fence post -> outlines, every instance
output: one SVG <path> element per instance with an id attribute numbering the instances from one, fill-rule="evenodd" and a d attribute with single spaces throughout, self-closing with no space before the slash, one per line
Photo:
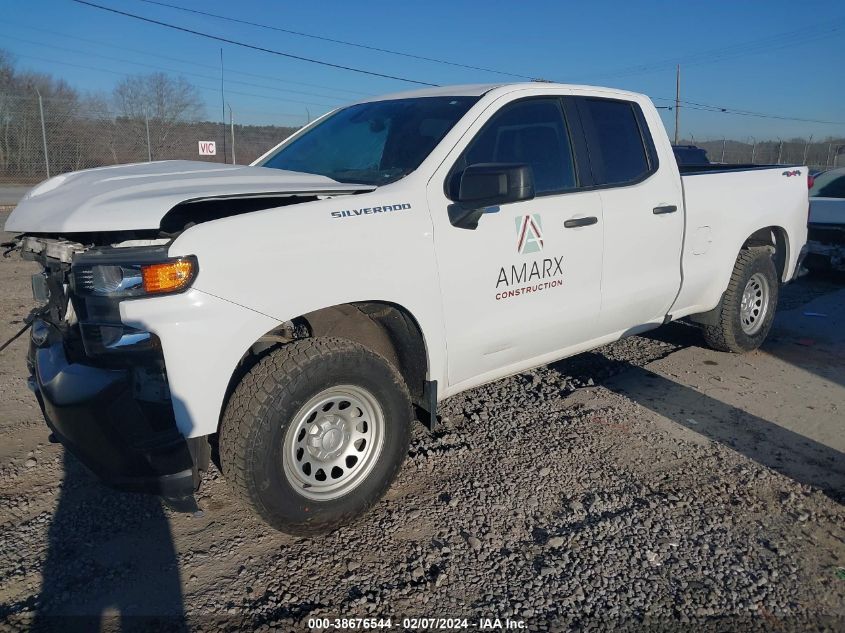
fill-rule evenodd
<path id="1" fill-rule="evenodd" d="M 152 162 L 151 148 L 148 113 L 145 107 L 145 122 L 146 138 L 148 154 L 148 162 Z"/>
<path id="2" fill-rule="evenodd" d="M 37 86 L 33 86 L 36 92 L 38 99 L 42 133 L 43 149 L 45 164 L 47 178 L 50 179 L 50 172 L 47 142 L 46 129 L 43 108 L 42 97 Z"/>
<path id="3" fill-rule="evenodd" d="M 230 120 L 231 140 L 232 162 L 234 166 L 236 163 L 235 148 L 235 134 L 233 116 L 233 112 L 230 104 L 229 106 Z"/>

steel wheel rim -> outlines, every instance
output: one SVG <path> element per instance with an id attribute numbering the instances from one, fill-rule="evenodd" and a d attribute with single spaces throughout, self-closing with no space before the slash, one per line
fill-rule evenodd
<path id="1" fill-rule="evenodd" d="M 754 335 L 763 327 L 769 308 L 769 296 L 770 292 L 769 283 L 765 276 L 760 273 L 754 273 L 747 283 L 742 295 L 740 309 L 740 319 L 743 332 L 748 335 Z"/>
<path id="2" fill-rule="evenodd" d="M 283 467 L 288 482 L 302 495 L 310 499 L 326 501 L 343 496 L 361 484 L 377 462 L 383 448 L 384 436 L 384 414 L 376 398 L 366 389 L 352 385 L 339 385 L 321 391 L 302 406 L 296 414 L 285 435 L 283 449 Z"/>

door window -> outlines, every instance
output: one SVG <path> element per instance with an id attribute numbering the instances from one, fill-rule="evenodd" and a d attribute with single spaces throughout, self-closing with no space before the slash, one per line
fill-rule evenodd
<path id="1" fill-rule="evenodd" d="M 482 163 L 510 163 L 527 164 L 532 168 L 536 195 L 573 189 L 576 185 L 576 176 L 568 132 L 559 100 L 549 98 L 519 101 L 506 106 L 496 113 L 472 141 L 457 163 L 449 180 L 449 192 L 452 199 L 456 198 L 461 173 L 467 166 Z"/>
<path id="2" fill-rule="evenodd" d="M 596 185 L 620 185 L 638 182 L 657 169 L 656 155 L 639 107 L 633 102 L 596 98 L 579 98 L 579 111 L 587 140 L 593 177 Z"/>

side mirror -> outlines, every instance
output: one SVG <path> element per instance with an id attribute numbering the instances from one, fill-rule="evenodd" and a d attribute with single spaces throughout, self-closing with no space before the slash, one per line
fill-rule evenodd
<path id="1" fill-rule="evenodd" d="M 522 164 L 483 163 L 470 165 L 459 175 L 460 179 L 456 201 L 448 207 L 450 220 L 453 225 L 460 228 L 475 229 L 480 218 L 484 213 L 486 208 L 513 202 L 534 199 L 533 173 L 530 166 Z"/>

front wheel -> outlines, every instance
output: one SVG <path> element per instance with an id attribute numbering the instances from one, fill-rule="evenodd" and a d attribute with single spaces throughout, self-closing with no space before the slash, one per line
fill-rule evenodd
<path id="1" fill-rule="evenodd" d="M 720 304 L 717 325 L 704 325 L 703 332 L 708 345 L 717 350 L 738 353 L 755 350 L 763 343 L 773 323 L 778 299 L 779 283 L 775 266 L 769 249 L 757 247 L 743 250 L 738 257 L 727 289 Z"/>
<path id="2" fill-rule="evenodd" d="M 329 338 L 315 338 L 295 342 L 274 350 L 247 373 L 232 395 L 221 423 L 220 449 L 223 472 L 238 496 L 272 527 L 295 535 L 328 532 L 362 514 L 385 493 L 403 463 L 410 439 L 411 406 L 407 388 L 395 368 L 382 357 L 353 342 Z"/>

